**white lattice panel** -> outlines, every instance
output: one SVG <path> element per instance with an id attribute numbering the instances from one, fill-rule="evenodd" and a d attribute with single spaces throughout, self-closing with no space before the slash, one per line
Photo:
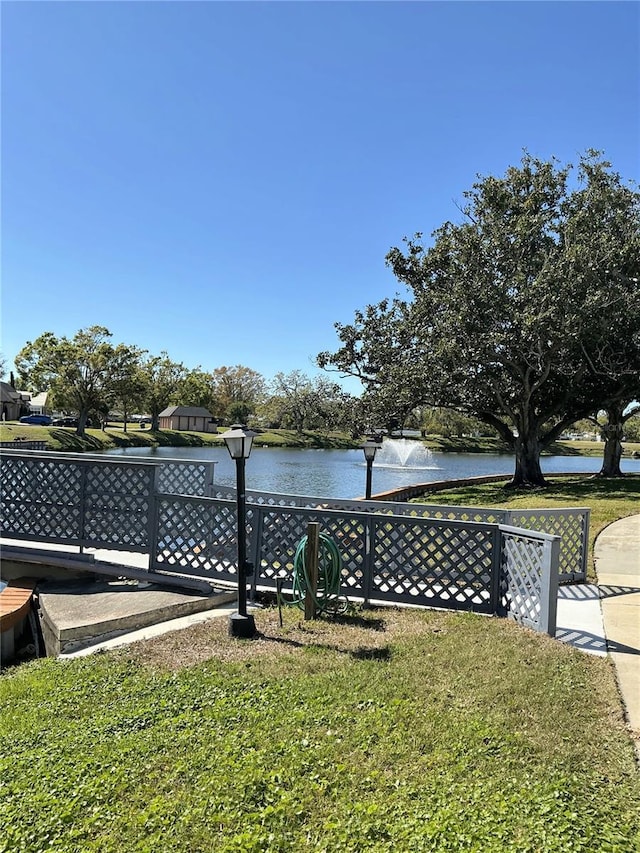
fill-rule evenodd
<path id="1" fill-rule="evenodd" d="M 510 510 L 508 523 L 513 526 L 559 536 L 561 540 L 560 549 L 560 564 L 559 569 L 561 575 L 576 575 L 584 577 L 585 573 L 585 559 L 587 542 L 588 509 L 575 509 L 551 510 Z"/>
<path id="2" fill-rule="evenodd" d="M 509 616 L 519 623 L 531 627 L 538 627 L 541 616 L 544 562 L 544 545 L 541 541 L 521 537 L 511 534 L 503 534 L 501 598 L 502 604 Z"/>

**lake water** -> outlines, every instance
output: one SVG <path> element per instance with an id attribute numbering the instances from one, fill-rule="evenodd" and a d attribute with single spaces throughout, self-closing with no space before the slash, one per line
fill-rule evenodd
<path id="1" fill-rule="evenodd" d="M 366 474 L 364 456 L 361 450 L 325 450 L 266 448 L 255 445 L 246 466 L 246 489 L 279 493 L 342 498 L 352 498 L 364 495 Z M 514 470 L 513 456 L 498 454 L 432 453 L 416 467 L 403 467 L 375 460 L 372 473 L 372 494 L 409 485 L 451 479 L 498 474 L 510 477 Z M 224 485 L 235 485 L 235 467 L 225 447 L 169 448 L 132 448 L 107 451 L 110 456 L 131 458 L 136 457 L 159 459 L 203 459 L 216 461 L 215 482 Z M 595 473 L 601 469 L 601 457 L 559 456 L 542 456 L 542 468 L 545 474 L 564 472 Z M 629 473 L 640 473 L 640 460 L 625 458 L 622 463 L 622 470 Z"/>

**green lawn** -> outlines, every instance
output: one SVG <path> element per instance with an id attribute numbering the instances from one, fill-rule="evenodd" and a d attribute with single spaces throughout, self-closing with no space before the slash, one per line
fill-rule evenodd
<path id="1" fill-rule="evenodd" d="M 286 610 L 284 629 L 271 609 L 256 613 L 259 640 L 232 641 L 223 618 L 115 652 L 73 661 L 38 660 L 6 672 L 0 679 L 1 851 L 114 851 L 254 853 L 265 851 L 462 851 L 532 853 L 631 853 L 639 848 L 640 783 L 609 660 L 588 655 L 503 620 L 464 614 L 388 609 L 354 614 L 341 622 L 301 623 L 299 610 Z"/>
<path id="2" fill-rule="evenodd" d="M 232 641 L 223 618 L 114 652 L 75 661 L 38 660 L 5 671 L 0 678 L 0 851 L 113 851 L 257 853 L 301 851 L 462 851 L 532 853 L 632 853 L 640 848 L 640 778 L 609 659 L 590 656 L 504 620 L 473 615 L 391 608 L 353 613 L 339 622 L 302 623 L 299 610 L 287 609 L 282 629 L 273 609 L 256 613 L 259 640 Z M 470 504 L 524 506 L 590 505 L 594 530 L 639 508 L 640 476 L 616 480 L 562 478 L 548 490 L 524 495 L 490 485 L 438 493 L 427 500 Z"/>

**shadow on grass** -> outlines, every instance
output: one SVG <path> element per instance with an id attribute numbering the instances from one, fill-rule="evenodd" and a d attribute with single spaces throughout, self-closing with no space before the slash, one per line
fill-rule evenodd
<path id="1" fill-rule="evenodd" d="M 330 617 L 332 622 L 338 624 L 349 627 L 354 627 L 368 629 L 374 631 L 381 632 L 385 630 L 386 626 L 385 620 L 380 618 L 370 619 L 356 615 L 339 614 Z"/>
<path id="2" fill-rule="evenodd" d="M 540 491 L 540 495 L 552 496 L 556 494 L 568 497 L 582 497 L 586 498 L 601 497 L 610 499 L 621 498 L 627 498 L 638 494 L 640 479 L 636 474 L 626 474 L 621 477 L 610 478 L 594 475 L 576 480 L 553 480 L 551 476 L 548 481 L 548 487 Z"/>
<path id="3" fill-rule="evenodd" d="M 580 447 L 575 447 L 570 444 L 553 442 L 552 444 L 548 445 L 542 453 L 543 457 L 547 455 L 566 456 L 571 457 L 580 456 L 584 456 L 585 454 Z"/>
<path id="4" fill-rule="evenodd" d="M 78 451 L 79 449 L 84 450 L 105 450 L 105 444 L 96 437 L 87 433 L 83 436 L 79 436 L 73 429 L 53 429 L 49 432 L 51 437 L 61 450 Z"/>
<path id="5" fill-rule="evenodd" d="M 640 490 L 640 477 L 633 473 L 626 473 L 622 477 L 606 478 L 594 474 L 554 479 L 552 474 L 547 477 L 547 486 L 528 488 L 509 487 L 503 482 L 458 487 L 431 493 L 427 490 L 416 502 L 429 503 L 453 503 L 457 505 L 482 506 L 507 506 L 523 497 L 537 497 L 546 501 L 553 500 L 568 501 L 575 505 L 589 505 L 589 502 L 599 498 L 610 500 L 628 500 L 636 496 Z"/>
<path id="6" fill-rule="evenodd" d="M 348 613 L 323 614 L 322 619 L 331 624 L 335 624 L 343 626 L 369 630 L 376 632 L 382 632 L 386 630 L 387 624 L 383 618 L 368 618 L 357 613 Z M 277 596 L 273 593 L 265 591 L 260 593 L 256 596 L 256 600 L 265 606 L 272 607 L 277 607 Z M 285 608 L 292 608 L 296 606 L 295 602 L 290 601 L 283 597 L 282 601 Z M 314 620 L 310 620 L 307 624 L 312 625 Z"/>
<path id="7" fill-rule="evenodd" d="M 270 635 L 259 632 L 254 636 L 254 641 L 264 640 L 298 649 L 306 649 L 312 651 L 332 651 L 342 655 L 347 655 L 355 660 L 365 661 L 370 660 L 385 662 L 391 661 L 392 656 L 390 646 L 376 647 L 370 647 L 362 646 L 352 649 L 345 648 L 331 643 L 312 642 L 308 643 L 289 638 Z"/>
<path id="8" fill-rule="evenodd" d="M 113 430 L 109 430 L 109 437 L 119 445 L 130 446 L 147 446 L 151 445 L 181 447 L 200 447 L 215 443 L 214 441 L 208 441 L 196 433 L 165 430 L 150 430 L 129 429 L 126 433 Z"/>

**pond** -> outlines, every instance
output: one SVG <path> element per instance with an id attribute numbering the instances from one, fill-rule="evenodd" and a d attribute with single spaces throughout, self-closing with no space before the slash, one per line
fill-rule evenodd
<path id="1" fill-rule="evenodd" d="M 255 444 L 246 467 L 246 488 L 252 490 L 340 498 L 352 498 L 365 495 L 366 464 L 361 450 L 329 450 L 265 448 Z M 372 474 L 372 494 L 410 485 L 444 480 L 496 474 L 513 475 L 514 459 L 508 454 L 429 453 L 413 465 L 411 461 L 404 467 L 382 459 L 374 462 Z M 178 448 L 164 447 L 160 448 L 132 448 L 107 451 L 109 456 L 163 459 L 203 459 L 216 461 L 215 482 L 224 485 L 235 485 L 235 467 L 225 447 Z M 542 456 L 542 467 L 545 474 L 565 472 L 595 473 L 601 469 L 601 457 L 567 456 Z M 640 473 L 640 460 L 625 458 L 622 464 L 623 472 Z"/>

